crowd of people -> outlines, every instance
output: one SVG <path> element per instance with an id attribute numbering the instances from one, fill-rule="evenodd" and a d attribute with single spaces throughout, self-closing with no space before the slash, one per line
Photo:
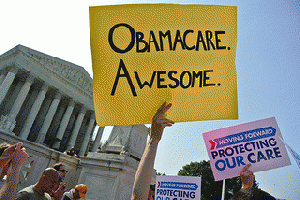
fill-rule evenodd
<path id="1" fill-rule="evenodd" d="M 86 185 L 82 184 L 77 185 L 69 191 L 65 192 L 66 185 L 64 181 L 67 172 L 66 167 L 63 163 L 57 163 L 51 168 L 45 169 L 42 175 L 36 184 L 25 188 L 17 192 L 17 188 L 19 180 L 19 175 L 22 166 L 28 157 L 26 150 L 20 141 L 19 143 L 12 145 L 3 142 L 0 146 L 0 181 L 5 175 L 6 177 L 5 181 L 0 191 L 0 200 L 10 200 L 14 199 L 19 200 L 67 200 L 84 199 L 88 188 Z M 151 126 L 150 137 L 148 141 L 136 172 L 131 199 L 134 200 L 154 200 L 155 186 L 151 184 L 153 168 L 159 142 L 160 142 L 165 127 L 170 126 L 175 123 L 172 120 L 164 118 L 164 114 L 171 108 L 172 104 L 166 104 L 165 101 L 157 111 L 153 117 Z M 241 190 L 234 195 L 233 200 L 254 200 L 258 199 L 275 200 L 270 194 L 262 190 L 253 187 L 255 179 L 253 172 L 249 170 L 251 164 L 247 164 L 240 173 L 242 184 Z M 76 156 L 74 147 L 65 154 L 72 156 Z"/>
<path id="2" fill-rule="evenodd" d="M 87 191 L 87 186 L 83 184 L 76 185 L 75 188 L 67 192 L 65 191 L 66 185 L 64 182 L 65 177 L 67 172 L 66 167 L 63 163 L 56 163 L 53 168 L 49 168 L 45 169 L 42 175 L 39 179 L 37 183 L 28 187 L 24 188 L 18 192 L 17 191 L 19 180 L 19 175 L 21 171 L 22 166 L 28 157 L 26 150 L 21 142 L 14 145 L 11 145 L 7 143 L 2 143 L 0 146 L 0 172 L 1 170 L 0 181 L 5 177 L 4 183 L 0 191 L 0 200 L 65 200 L 77 200 L 81 198 L 85 200 L 85 195 Z"/>

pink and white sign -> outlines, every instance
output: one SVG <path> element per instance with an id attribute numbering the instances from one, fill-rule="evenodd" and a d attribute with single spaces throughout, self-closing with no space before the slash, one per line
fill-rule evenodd
<path id="1" fill-rule="evenodd" d="M 244 166 L 250 163 L 251 165 L 249 169 L 254 172 L 261 171 L 265 171 L 286 166 L 291 164 L 284 142 L 278 137 L 282 138 L 281 133 L 276 122 L 275 117 L 265 119 L 230 127 L 203 133 L 203 136 L 210 159 L 211 167 L 216 181 L 239 176 L 240 171 L 242 170 Z"/>
<path id="2" fill-rule="evenodd" d="M 157 176 L 156 179 L 155 200 L 200 200 L 201 198 L 201 179 L 200 177 L 178 176 Z"/>

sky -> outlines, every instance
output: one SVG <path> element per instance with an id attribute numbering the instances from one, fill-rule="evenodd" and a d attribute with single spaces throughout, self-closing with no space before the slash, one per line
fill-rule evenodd
<path id="1" fill-rule="evenodd" d="M 270 1 L 262 0 L 243 1 L 231 0 L 212 0 L 194 1 L 190 0 L 166 1 L 93 1 L 89 0 L 83 1 L 24 1 L 0 1 L 0 55 L 19 44 L 44 53 L 76 64 L 85 68 L 92 77 L 92 69 L 90 47 L 89 12 L 89 6 L 93 6 L 134 3 L 158 3 L 199 4 L 237 6 L 238 16 L 238 33 L 236 63 L 238 94 L 239 120 L 228 120 L 178 123 L 166 129 L 158 148 L 155 164 L 157 171 L 166 173 L 168 175 L 177 175 L 178 171 L 185 165 L 195 161 L 208 160 L 208 156 L 203 140 L 202 133 L 218 129 L 275 116 L 285 142 L 300 154 L 300 41 L 300 2 L 295 0 L 274 0 Z M 295 200 L 300 198 L 300 171 L 290 154 L 292 165 L 283 168 L 254 173 L 259 184 L 259 187 L 278 198 Z M 102 141 L 107 140 L 110 128 L 106 128 Z"/>

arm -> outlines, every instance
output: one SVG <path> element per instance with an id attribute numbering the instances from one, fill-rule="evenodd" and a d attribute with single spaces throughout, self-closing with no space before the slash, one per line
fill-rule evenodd
<path id="1" fill-rule="evenodd" d="M 252 171 L 249 171 L 248 168 L 249 168 L 251 164 L 247 164 L 249 165 L 246 165 L 240 173 L 240 175 L 242 182 L 242 189 L 246 188 L 250 188 L 253 187 L 255 179 L 255 177 Z"/>
<path id="2" fill-rule="evenodd" d="M 166 101 L 157 111 L 155 115 L 153 116 L 152 121 L 151 129 L 150 138 L 146 145 L 143 155 L 140 162 L 135 176 L 135 180 L 131 200 L 143 200 L 147 199 L 148 194 L 150 186 L 154 163 L 155 158 L 158 144 L 162 136 L 163 131 L 166 126 L 171 126 L 174 122 L 168 119 L 163 118 L 163 116 L 167 110 L 173 105 L 171 104 L 166 105 Z"/>
<path id="3" fill-rule="evenodd" d="M 8 174 L 4 184 L 0 190 L 0 200 L 5 200 L 14 199 L 15 197 L 19 179 L 19 174 L 21 170 L 21 168 L 23 164 L 26 160 L 28 158 L 28 154 L 26 153 L 24 148 L 22 148 L 22 142 L 18 143 L 15 149 L 15 153 L 14 156 L 11 161 L 11 165 L 10 167 L 11 169 L 9 174 Z"/>

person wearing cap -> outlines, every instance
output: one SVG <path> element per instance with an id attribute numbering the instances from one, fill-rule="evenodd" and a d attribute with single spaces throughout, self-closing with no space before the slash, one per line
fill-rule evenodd
<path id="1" fill-rule="evenodd" d="M 74 200 L 81 199 L 79 198 L 85 199 L 85 197 L 87 190 L 87 186 L 83 184 L 79 184 L 81 185 L 76 185 L 75 189 L 71 189 L 69 192 L 65 192 L 63 195 L 61 200 Z"/>

